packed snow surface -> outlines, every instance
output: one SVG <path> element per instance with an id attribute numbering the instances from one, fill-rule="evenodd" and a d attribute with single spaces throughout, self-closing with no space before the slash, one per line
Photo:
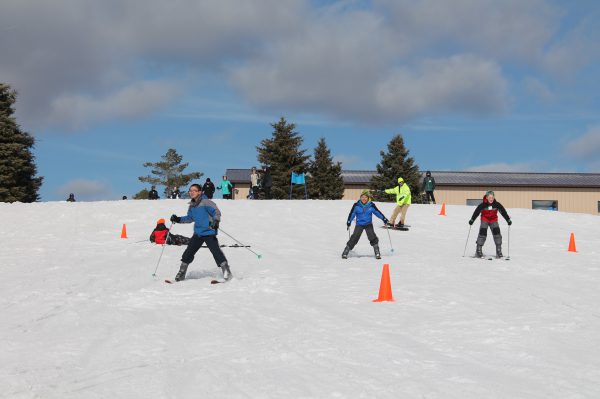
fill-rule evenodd
<path id="1" fill-rule="evenodd" d="M 235 244 L 225 231 L 263 257 L 242 248 L 223 248 L 236 278 L 226 284 L 211 285 L 209 280 L 222 276 L 207 248 L 199 251 L 185 281 L 170 286 L 162 281 L 176 274 L 184 247 L 154 245 L 147 241 L 157 219 L 187 212 L 185 200 L 70 203 L 0 204 L 0 271 L 0 398 L 542 398 L 600 398 L 600 237 L 598 216 L 511 208 L 510 261 L 472 259 L 479 222 L 474 225 L 463 257 L 473 207 L 447 206 L 447 216 L 439 216 L 440 206 L 412 205 L 406 214 L 411 231 L 387 231 L 374 219 L 384 259 L 376 260 L 365 234 L 347 261 L 340 256 L 348 237 L 345 223 L 352 201 L 216 201 L 222 211 L 220 244 Z M 394 302 L 376 303 L 384 263 L 389 263 Z M 509 227 L 501 220 L 505 256 L 509 251 Z M 173 233 L 191 235 L 192 225 L 174 225 Z M 567 252 L 570 233 L 574 232 L 578 253 Z M 495 247 L 490 233 L 483 252 L 493 256 Z M 389 218 L 395 204 L 387 203 L 378 206 Z M 123 223 L 129 238 L 120 238 Z M 152 276 L 164 248 L 156 277 Z"/>

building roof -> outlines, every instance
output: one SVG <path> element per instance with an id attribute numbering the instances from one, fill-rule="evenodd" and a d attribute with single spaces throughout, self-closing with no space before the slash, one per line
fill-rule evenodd
<path id="1" fill-rule="evenodd" d="M 465 172 L 443 171 L 430 171 L 438 186 L 471 186 L 506 187 L 525 186 L 548 187 L 573 187 L 600 188 L 600 173 L 526 173 L 504 172 Z M 366 185 L 370 183 L 371 177 L 377 172 L 372 170 L 342 170 L 342 176 L 345 184 L 356 185 Z M 232 183 L 249 183 L 251 169 L 227 169 L 226 174 Z M 426 172 L 422 172 L 423 177 Z"/>

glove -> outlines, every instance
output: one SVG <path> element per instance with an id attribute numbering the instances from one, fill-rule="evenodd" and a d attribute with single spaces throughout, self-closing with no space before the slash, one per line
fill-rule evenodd
<path id="1" fill-rule="evenodd" d="M 468 225 L 473 225 L 474 221 L 473 219 L 470 219 L 468 223 L 470 224 Z"/>
<path id="2" fill-rule="evenodd" d="M 218 220 L 214 220 L 210 222 L 210 227 L 215 230 L 218 230 L 220 221 Z"/>
<path id="3" fill-rule="evenodd" d="M 347 229 L 348 231 L 351 225 L 351 222 L 347 222 Z"/>
<path id="4" fill-rule="evenodd" d="M 512 225 L 512 221 L 510 218 L 507 222 L 509 226 Z"/>
<path id="5" fill-rule="evenodd" d="M 383 219 L 384 225 L 388 225 L 389 224 L 389 220 L 386 218 Z"/>
<path id="6" fill-rule="evenodd" d="M 181 218 L 177 216 L 174 214 L 173 214 L 170 219 L 171 222 L 176 223 L 180 223 Z"/>

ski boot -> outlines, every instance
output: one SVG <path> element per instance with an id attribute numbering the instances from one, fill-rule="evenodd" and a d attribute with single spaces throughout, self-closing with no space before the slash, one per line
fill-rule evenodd
<path id="1" fill-rule="evenodd" d="M 476 248 L 476 252 L 475 256 L 479 258 L 483 258 L 482 247 L 481 245 L 477 245 Z"/>
<path id="2" fill-rule="evenodd" d="M 496 246 L 496 258 L 499 259 L 503 257 L 501 246 Z"/>
<path id="3" fill-rule="evenodd" d="M 224 280 L 230 280 L 233 276 L 231 272 L 228 264 L 227 261 L 223 261 L 220 266 L 222 270 Z"/>
<path id="4" fill-rule="evenodd" d="M 404 227 L 404 223 L 400 222 L 396 225 L 395 224 L 395 228 L 398 229 L 403 229 Z"/>
<path id="5" fill-rule="evenodd" d="M 343 259 L 347 259 L 348 257 L 348 256 L 350 249 L 347 245 L 343 251 L 342 256 Z"/>
<path id="6" fill-rule="evenodd" d="M 187 272 L 188 264 L 183 262 L 182 262 L 179 270 L 175 278 L 175 281 L 181 281 L 185 279 L 186 273 Z"/>
<path id="7" fill-rule="evenodd" d="M 381 259 L 380 251 L 379 248 L 378 244 L 374 245 L 373 246 L 374 251 L 375 255 L 376 260 L 377 259 Z"/>

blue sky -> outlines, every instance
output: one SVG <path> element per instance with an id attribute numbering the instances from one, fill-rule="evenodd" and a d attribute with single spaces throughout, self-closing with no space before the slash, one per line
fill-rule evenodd
<path id="1" fill-rule="evenodd" d="M 344 169 L 374 169 L 392 136 L 400 132 L 421 169 L 559 172 L 600 172 L 600 27 L 600 6 L 596 1 L 434 0 L 310 1 L 213 1 L 181 0 L 175 3 L 147 0 L 142 8 L 136 0 L 103 1 L 59 0 L 52 2 L 7 0 L 0 4 L 0 80 L 18 89 L 17 118 L 22 127 L 37 137 L 35 152 L 39 172 L 45 179 L 40 193 L 43 201 L 64 200 L 71 191 L 81 200 L 117 199 L 148 187 L 136 178 L 150 172 L 141 164 L 156 161 L 170 148 L 175 148 L 190 165 L 189 169 L 217 181 L 226 169 L 257 166 L 255 146 L 272 135 L 270 124 L 283 116 L 297 125 L 297 131 L 305 138 L 304 147 L 311 154 L 320 137 L 325 137 L 335 159 L 342 162 Z"/>

